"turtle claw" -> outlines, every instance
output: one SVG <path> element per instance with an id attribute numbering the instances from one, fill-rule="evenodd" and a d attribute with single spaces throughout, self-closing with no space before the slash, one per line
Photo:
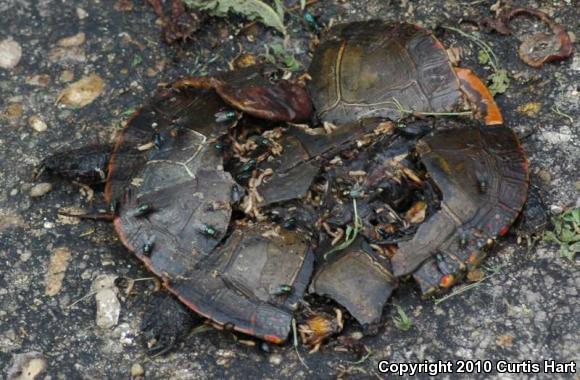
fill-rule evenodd
<path id="1" fill-rule="evenodd" d="M 158 293 L 148 309 L 144 313 L 140 328 L 143 335 L 143 342 L 149 356 L 159 356 L 167 354 L 175 348 L 187 335 L 195 325 L 201 322 L 202 318 L 193 313 L 167 292 Z"/>

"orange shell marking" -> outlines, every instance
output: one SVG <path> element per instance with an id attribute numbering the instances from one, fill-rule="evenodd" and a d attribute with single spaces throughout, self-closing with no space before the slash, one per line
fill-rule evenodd
<path id="1" fill-rule="evenodd" d="M 463 68 L 455 68 L 456 74 L 460 81 L 461 89 L 467 98 L 467 99 L 475 108 L 475 112 L 484 119 L 485 125 L 499 125 L 503 124 L 503 118 L 501 112 L 490 91 L 476 74 L 472 70 Z"/>

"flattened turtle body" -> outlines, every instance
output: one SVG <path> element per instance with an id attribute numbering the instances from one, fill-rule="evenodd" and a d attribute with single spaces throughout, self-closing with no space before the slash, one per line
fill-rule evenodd
<path id="1" fill-rule="evenodd" d="M 315 53 L 308 72 L 312 78 L 308 85 L 317 116 L 321 119 L 339 124 L 374 116 L 395 119 L 401 118 L 401 114 L 396 105 L 397 101 L 404 109 L 422 112 L 440 112 L 453 110 L 461 99 L 460 85 L 442 45 L 430 32 L 416 25 L 405 23 L 389 23 L 384 21 L 375 20 L 338 25 L 329 31 L 329 37 L 325 39 Z"/>
<path id="2" fill-rule="evenodd" d="M 416 148 L 422 162 L 442 196 L 440 209 L 420 226 L 413 239 L 399 244 L 399 249 L 392 261 L 395 276 L 400 276 L 413 273 L 420 282 L 428 277 L 425 271 L 439 269 L 441 286 L 447 287 L 453 284 L 453 279 L 444 275 L 460 272 L 465 268 L 473 268 L 480 263 L 486 251 L 497 237 L 505 234 L 522 209 L 528 193 L 528 169 L 526 157 L 514 133 L 508 127 L 466 127 L 442 130 L 420 140 Z"/>
<path id="3" fill-rule="evenodd" d="M 307 287 L 314 261 L 308 243 L 292 233 L 267 237 L 263 235 L 274 226 L 265 225 L 232 227 L 232 206 L 242 191 L 224 168 L 222 153 L 213 142 L 225 134 L 236 124 L 238 117 L 222 118 L 222 113 L 234 112 L 210 86 L 201 83 L 175 86 L 163 91 L 133 117 L 119 138 L 110 163 L 106 193 L 109 200 L 119 199 L 115 227 L 122 241 L 149 269 L 163 280 L 165 287 L 192 310 L 227 327 L 276 343 L 284 341 L 288 335 L 293 310 Z M 281 286 L 290 290 L 280 295 L 273 295 L 275 289 Z"/>

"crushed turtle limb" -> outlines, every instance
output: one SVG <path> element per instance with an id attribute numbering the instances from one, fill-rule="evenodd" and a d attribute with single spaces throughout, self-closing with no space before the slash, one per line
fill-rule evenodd
<path id="1" fill-rule="evenodd" d="M 167 292 L 163 291 L 157 293 L 152 296 L 152 302 L 145 311 L 142 319 L 140 328 L 143 334 L 143 342 L 149 355 L 161 355 L 171 350 L 184 339 L 194 326 L 203 322 L 203 318 L 189 310 L 172 295 Z"/>
<path id="2" fill-rule="evenodd" d="M 36 172 L 35 178 L 39 176 L 45 171 L 59 176 L 68 180 L 77 181 L 81 183 L 90 185 L 102 183 L 106 180 L 108 171 L 108 166 L 111 153 L 111 145 L 93 145 L 76 149 L 57 152 L 43 159 Z"/>
<path id="3" fill-rule="evenodd" d="M 454 257 L 458 262 L 466 264 L 468 269 L 477 266 L 485 254 L 485 250 L 494 240 L 498 236 L 504 235 L 518 215 L 526 200 L 528 187 L 528 169 L 526 157 L 515 135 L 509 128 L 498 126 L 485 128 L 476 126 L 457 128 L 439 131 L 419 141 L 416 148 L 423 164 L 442 194 L 440 210 L 423 223 L 412 240 L 399 244 L 399 249 L 392 259 L 394 274 L 400 276 L 411 273 L 425 261 L 439 252 L 445 257 Z"/>

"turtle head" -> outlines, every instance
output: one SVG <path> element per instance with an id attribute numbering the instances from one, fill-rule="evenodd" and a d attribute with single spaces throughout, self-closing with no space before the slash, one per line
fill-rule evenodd
<path id="1" fill-rule="evenodd" d="M 106 180 L 107 174 L 107 170 L 110 154 L 110 147 L 95 146 L 57 152 L 43 159 L 38 167 L 35 171 L 35 178 L 37 178 L 44 172 L 57 175 L 66 179 L 73 180 L 86 184 L 95 184 L 102 183 Z"/>

